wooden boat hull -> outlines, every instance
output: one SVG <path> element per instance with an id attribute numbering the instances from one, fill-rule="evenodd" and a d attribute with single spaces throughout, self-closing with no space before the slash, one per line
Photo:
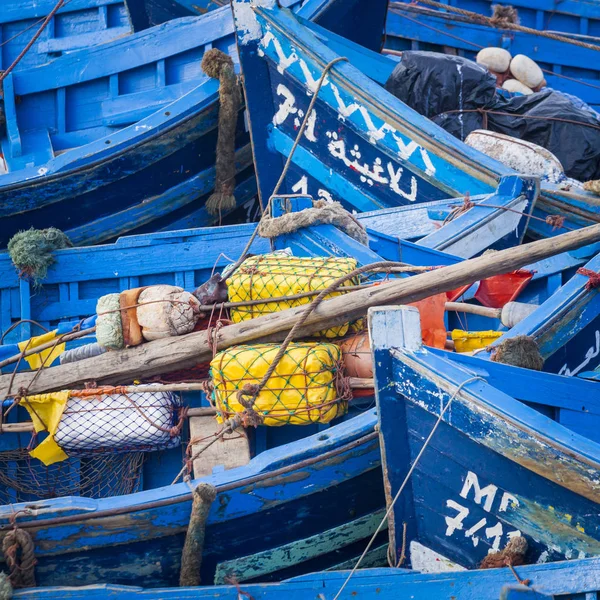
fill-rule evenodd
<path id="1" fill-rule="evenodd" d="M 374 430 L 375 414 L 370 412 L 310 438 L 262 454 L 246 466 L 206 478 L 220 490 L 208 519 L 202 569 L 202 583 L 225 583 L 225 577 L 233 575 L 241 582 L 256 579 L 275 580 L 305 572 L 316 566 L 333 566 L 357 556 L 381 519 L 384 500 L 379 465 L 379 444 Z M 101 500 L 67 498 L 37 503 L 32 515 L 19 520 L 19 526 L 28 530 L 36 542 L 36 577 L 38 585 L 78 585 L 105 582 L 136 584 L 142 572 L 145 584 L 152 587 L 177 585 L 182 547 L 191 509 L 191 493 L 185 483 L 152 491 Z M 9 506 L 0 513 L 0 536 L 11 528 Z M 385 545 L 385 532 L 377 545 Z"/>
<path id="2" fill-rule="evenodd" d="M 212 215 L 202 208 L 213 189 L 218 110 L 218 81 L 208 79 L 199 68 L 204 51 L 216 46 L 231 54 L 237 63 L 231 10 L 227 7 L 201 17 L 180 19 L 120 40 L 64 56 L 39 69 L 29 69 L 9 76 L 4 85 L 8 132 L 0 141 L 9 172 L 0 176 L 0 247 L 4 247 L 15 232 L 32 226 L 42 228 L 52 225 L 65 230 L 76 244 L 98 243 L 124 234 L 218 223 L 224 215 Z M 236 141 L 237 206 L 241 206 L 254 196 L 250 148 L 242 108 L 239 112 Z M 341 8 L 339 0 L 326 3 L 328 10 L 323 10 L 323 0 L 312 0 L 300 8 L 307 18 L 329 17 Z M 379 2 L 379 27 L 369 30 L 379 41 L 385 16 L 384 3 Z M 355 17 L 369 11 L 359 3 L 346 13 Z M 299 9 L 295 0 L 289 4 Z"/>
<path id="3" fill-rule="evenodd" d="M 335 59 L 314 103 L 314 118 L 310 118 L 303 138 L 299 140 L 280 192 L 310 194 L 316 199 L 334 199 L 359 212 L 454 197 L 489 193 L 511 170 L 459 141 L 402 103 L 382 88 L 396 64 L 393 60 L 372 53 L 315 26 L 305 28 L 288 12 L 275 6 L 255 8 L 251 31 L 245 21 L 238 24 L 239 51 L 250 121 L 252 142 L 260 183 L 259 190 L 263 205 L 272 194 L 282 169 L 298 135 L 298 129 L 325 67 Z M 549 184 L 543 184 L 540 197 L 529 225 L 529 234 L 536 238 L 558 234 L 544 220 L 550 215 L 564 215 L 567 227 L 577 228 L 600 221 L 597 199 L 588 193 L 562 190 Z M 247 3 L 241 0 L 234 5 L 234 12 L 242 6 Z"/>
<path id="4" fill-rule="evenodd" d="M 559 563 L 521 566 L 517 567 L 518 577 L 529 582 L 526 586 L 510 580 L 512 576 L 507 567 L 495 569 L 435 574 L 421 573 L 405 569 L 366 569 L 355 572 L 346 588 L 339 597 L 344 600 L 359 598 L 363 600 L 394 600 L 405 595 L 413 600 L 442 600 L 450 597 L 486 600 L 547 600 L 555 599 L 587 600 L 600 590 L 599 559 L 585 559 Z M 290 600 L 302 600 L 322 596 L 328 598 L 333 597 L 340 589 L 348 575 L 348 571 L 325 571 L 294 578 L 280 583 L 242 584 L 239 589 L 235 586 L 180 588 L 156 590 L 106 584 L 82 588 L 38 588 L 26 591 L 16 591 L 14 597 L 41 600 L 63 599 L 67 600 L 104 598 L 112 594 L 130 600 L 157 600 L 166 596 L 171 599 L 212 599 L 216 595 L 221 600 L 239 600 L 241 594 L 248 594 L 256 600 L 278 600 L 283 597 Z"/>
<path id="5" fill-rule="evenodd" d="M 383 26 L 386 18 L 387 2 L 361 4 L 361 0 L 345 0 L 344 11 L 340 12 L 335 5 L 335 0 L 318 0 L 311 5 L 300 6 L 297 11 L 298 15 L 304 18 L 311 18 L 327 30 L 340 34 L 360 45 L 375 51 L 380 51 L 383 44 Z M 125 0 L 137 30 L 165 22 L 174 18 L 203 14 L 229 3 L 223 0 Z M 298 0 L 281 0 L 280 5 L 286 8 L 292 8 Z"/>
<path id="6" fill-rule="evenodd" d="M 398 561 L 404 547 L 413 563 L 433 551 L 427 560 L 435 560 L 435 552 L 462 566 L 475 569 L 489 552 L 503 549 L 513 535 L 524 535 L 528 542 L 527 563 L 599 555 L 600 491 L 597 478 L 600 466 L 600 449 L 597 432 L 587 440 L 587 414 L 566 398 L 586 397 L 586 409 L 595 414 L 600 406 L 599 391 L 594 383 L 552 376 L 462 356 L 457 362 L 448 353 L 425 350 L 414 334 L 419 315 L 409 309 L 371 311 L 371 327 L 377 367 L 376 384 L 387 499 L 391 503 L 426 440 L 439 421 L 391 515 L 391 550 Z M 558 402 L 567 411 L 555 413 L 556 423 L 525 404 L 541 409 L 556 407 Z M 405 337 L 397 335 L 393 324 L 403 324 Z M 452 398 L 451 406 L 440 420 L 439 414 Z"/>
<path id="7" fill-rule="evenodd" d="M 199 102 L 194 102 L 173 122 L 104 159 L 47 175 L 38 182 L 34 181 L 0 187 L 2 229 L 0 246 L 5 246 L 12 235 L 18 231 L 30 227 L 43 229 L 50 224 L 66 232 L 74 244 L 91 244 L 113 239 L 121 235 L 169 228 L 170 224 L 193 212 L 204 203 L 214 187 L 218 108 L 216 92 L 207 98 L 199 94 Z M 236 200 L 240 206 L 254 196 L 255 185 L 242 185 L 253 177 L 252 160 L 248 136 L 244 134 L 243 117 L 240 112 L 237 162 L 236 166 L 238 187 Z M 219 217 L 204 212 L 190 220 L 189 226 L 199 226 L 218 222 Z"/>
<path id="8" fill-rule="evenodd" d="M 51 19 L 31 48 L 19 61 L 15 69 L 25 69 L 37 66 L 52 60 L 63 53 L 107 42 L 130 34 L 132 30 L 124 0 L 72 0 L 63 5 Z M 2 42 L 2 53 L 0 53 L 0 69 L 4 71 L 13 63 L 41 25 L 45 17 L 49 15 L 57 3 L 52 0 L 40 0 L 23 2 L 19 0 L 4 0 L 0 6 L 0 38 Z"/>

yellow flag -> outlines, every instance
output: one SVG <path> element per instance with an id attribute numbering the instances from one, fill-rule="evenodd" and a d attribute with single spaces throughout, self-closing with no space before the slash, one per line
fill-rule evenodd
<path id="1" fill-rule="evenodd" d="M 21 401 L 21 405 L 26 408 L 32 420 L 36 432 L 48 431 L 48 437 L 30 452 L 31 456 L 38 459 L 46 466 L 65 460 L 68 456 L 55 441 L 54 438 L 68 399 L 70 395 L 70 391 L 62 391 L 43 394 L 28 396 Z"/>
<path id="2" fill-rule="evenodd" d="M 25 359 L 32 370 L 37 370 L 41 368 L 42 364 L 47 367 L 65 351 L 65 343 L 63 342 L 55 346 L 34 354 L 25 357 Z M 47 343 L 55 339 L 58 330 L 53 330 L 42 335 L 34 337 L 29 340 L 17 343 L 21 351 L 25 350 L 30 350 Z"/>

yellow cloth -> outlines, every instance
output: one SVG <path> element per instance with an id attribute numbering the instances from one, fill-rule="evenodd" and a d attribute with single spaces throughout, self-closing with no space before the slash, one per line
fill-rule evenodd
<path id="1" fill-rule="evenodd" d="M 503 332 L 500 332 L 492 330 L 475 332 L 469 332 L 461 330 L 453 330 L 451 333 L 452 340 L 454 341 L 456 353 L 464 353 L 487 347 L 497 339 L 503 335 Z"/>
<path id="2" fill-rule="evenodd" d="M 65 350 L 65 344 L 64 342 L 35 354 L 24 357 L 32 370 L 37 370 L 41 368 L 42 364 L 46 367 L 50 366 Z M 34 337 L 29 340 L 18 343 L 19 350 L 23 351 L 24 349 L 29 350 L 33 349 L 43 344 L 50 342 L 56 338 L 58 330 L 53 330 L 42 335 Z"/>
<path id="3" fill-rule="evenodd" d="M 229 301 L 236 302 L 274 298 L 295 295 L 301 293 L 326 289 L 337 279 L 353 271 L 357 266 L 356 259 L 334 257 L 324 258 L 303 258 L 269 254 L 247 258 L 227 281 Z M 231 308 L 230 313 L 233 322 L 237 323 L 263 315 L 307 304 L 314 300 L 315 295 L 288 301 L 284 300 L 254 305 Z M 351 324 L 345 324 L 320 332 L 316 335 L 331 338 L 344 336 L 350 330 L 357 330 Z M 358 277 L 345 282 L 341 288 L 358 284 Z M 339 295 L 344 292 L 334 292 L 325 297 L 328 299 Z"/>
<path id="4" fill-rule="evenodd" d="M 29 396 L 23 399 L 21 403 L 27 410 L 32 420 L 36 432 L 48 431 L 48 437 L 37 446 L 29 455 L 38 459 L 46 466 L 65 460 L 68 456 L 53 439 L 56 432 L 70 394 L 69 390 Z"/>
<path id="5" fill-rule="evenodd" d="M 337 345 L 326 343 L 292 343 L 255 401 L 253 408 L 264 418 L 263 425 L 276 426 L 291 424 L 326 423 L 346 412 L 348 402 L 337 397 L 336 378 L 341 363 L 341 350 Z M 237 392 L 247 384 L 257 384 L 267 371 L 280 347 L 276 344 L 258 344 L 254 346 L 235 346 L 217 354 L 211 363 L 211 375 L 214 386 L 214 397 L 218 412 L 217 420 L 221 423 L 234 414 L 245 410 L 238 400 Z"/>

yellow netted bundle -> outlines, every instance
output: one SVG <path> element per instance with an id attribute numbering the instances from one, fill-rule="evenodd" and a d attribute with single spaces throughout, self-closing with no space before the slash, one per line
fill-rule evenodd
<path id="1" fill-rule="evenodd" d="M 289 296 L 311 291 L 320 291 L 331 285 L 334 281 L 356 269 L 357 263 L 355 259 L 334 257 L 322 258 L 305 258 L 284 256 L 271 254 L 248 258 L 227 281 L 229 301 L 240 302 Z M 230 312 L 232 321 L 237 323 L 263 315 L 310 303 L 315 296 L 232 308 Z M 319 332 L 319 336 L 330 338 L 345 336 L 350 328 L 350 323 Z M 344 283 L 342 288 L 358 284 L 358 278 L 353 278 Z M 344 292 L 330 293 L 326 298 L 337 296 Z"/>
<path id="2" fill-rule="evenodd" d="M 494 330 L 474 332 L 470 332 L 459 330 L 453 330 L 451 333 L 452 340 L 454 341 L 456 353 L 464 353 L 484 348 L 491 344 L 503 334 L 503 332 L 493 331 Z"/>
<path id="3" fill-rule="evenodd" d="M 291 343 L 275 370 L 258 396 L 252 407 L 262 418 L 265 425 L 274 426 L 293 424 L 326 423 L 347 411 L 348 394 L 341 393 L 341 351 L 337 345 L 326 343 Z M 217 409 L 217 420 L 221 422 L 244 410 L 237 393 L 247 384 L 257 384 L 265 374 L 281 346 L 274 344 L 260 344 L 252 346 L 235 346 L 217 354 L 211 363 L 211 376 L 214 388 L 213 398 Z"/>

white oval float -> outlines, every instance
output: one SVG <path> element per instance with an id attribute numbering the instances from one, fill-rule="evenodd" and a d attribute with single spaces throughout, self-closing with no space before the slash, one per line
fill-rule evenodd
<path id="1" fill-rule="evenodd" d="M 519 93 L 525 95 L 531 95 L 533 92 L 533 90 L 519 81 L 515 79 L 508 79 L 503 83 L 502 88 L 510 92 L 514 92 Z"/>
<path id="2" fill-rule="evenodd" d="M 490 157 L 495 159 L 521 174 L 554 179 L 564 173 L 564 169 L 555 155 L 541 146 L 502 134 L 485 130 L 475 130 L 467 136 L 465 143 Z"/>
<path id="3" fill-rule="evenodd" d="M 476 62 L 481 65 L 486 67 L 488 69 L 497 73 L 503 73 L 508 70 L 512 58 L 510 52 L 502 48 L 489 47 L 481 50 L 476 57 Z"/>
<path id="4" fill-rule="evenodd" d="M 530 88 L 534 89 L 541 85 L 544 80 L 543 72 L 536 62 L 522 54 L 518 54 L 510 61 L 510 71 L 514 77 L 516 79 Z"/>

